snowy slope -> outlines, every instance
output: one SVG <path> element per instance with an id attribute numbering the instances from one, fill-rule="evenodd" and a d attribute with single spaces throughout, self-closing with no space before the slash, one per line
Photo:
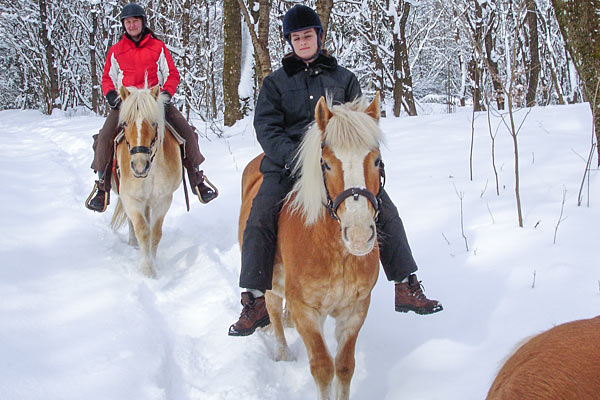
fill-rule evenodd
<path id="1" fill-rule="evenodd" d="M 163 239 L 158 250 L 158 279 L 148 280 L 137 271 L 137 251 L 127 245 L 127 231 L 112 232 L 109 227 L 112 206 L 106 214 L 94 214 L 82 206 L 93 184 L 91 138 L 104 122 L 100 117 L 59 113 L 47 117 L 35 111 L 0 111 L 0 291 L 0 400 L 208 399 L 311 399 L 317 397 L 303 344 L 295 330 L 287 331 L 297 362 L 273 362 L 273 338 L 268 330 L 245 338 L 228 338 L 227 327 L 237 319 L 240 309 L 237 283 L 240 263 L 237 233 L 241 173 L 246 163 L 260 152 L 249 117 L 224 131 L 224 138 L 201 138 L 205 172 L 221 191 L 220 198 L 206 206 L 196 202 L 187 214 L 181 187 L 166 218 Z M 469 177 L 469 154 L 472 114 L 467 108 L 448 116 L 426 108 L 419 117 L 382 119 L 381 125 L 388 139 L 383 152 L 388 179 L 386 188 L 401 212 L 427 295 L 442 301 L 446 310 L 432 317 L 393 312 L 393 286 L 382 273 L 373 293 L 372 307 L 357 344 L 357 366 L 352 385 L 353 399 L 483 399 L 503 358 L 524 338 L 565 321 L 596 316 L 600 308 L 600 272 L 597 265 L 597 226 L 600 219 L 600 181 L 594 168 L 586 193 L 590 206 L 577 207 L 577 196 L 591 142 L 591 115 L 587 103 L 519 111 L 518 118 L 526 118 L 518 137 L 524 228 L 518 228 L 514 191 L 513 148 L 511 138 L 497 117 L 492 118 L 492 132 L 497 132 L 495 155 L 500 195 L 496 194 L 486 113 L 476 114 L 472 181 Z M 326 323 L 329 347 L 335 348 L 332 320 Z M 464 237 L 461 229 L 461 197 Z"/>

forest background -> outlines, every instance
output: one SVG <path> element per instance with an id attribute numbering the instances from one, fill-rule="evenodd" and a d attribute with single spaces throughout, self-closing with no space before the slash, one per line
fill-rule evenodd
<path id="1" fill-rule="evenodd" d="M 476 112 L 492 106 L 502 110 L 525 106 L 589 102 L 593 113 L 600 69 L 599 0 L 318 0 L 304 2 L 318 11 L 324 26 L 325 48 L 358 76 L 364 93 L 371 95 L 378 89 L 394 114 L 418 115 L 418 101 L 445 103 L 449 112 L 468 103 Z M 167 44 L 181 75 L 181 83 L 174 101 L 189 119 L 190 114 L 212 123 L 211 133 L 220 134 L 224 126 L 230 126 L 251 112 L 263 77 L 280 66 L 280 59 L 290 49 L 281 35 L 282 15 L 297 2 L 280 0 L 139 0 L 147 11 L 149 27 Z M 53 109 L 85 109 L 103 116 L 108 110 L 100 85 L 105 55 L 123 33 L 119 18 L 121 8 L 128 1 L 70 0 L 1 0 L 0 33 L 4 39 L 0 43 L 0 109 L 37 109 L 49 115 Z"/>

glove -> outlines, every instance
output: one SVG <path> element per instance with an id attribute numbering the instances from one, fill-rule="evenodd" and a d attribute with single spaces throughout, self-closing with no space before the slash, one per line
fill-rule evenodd
<path id="1" fill-rule="evenodd" d="M 115 90 L 111 90 L 106 94 L 106 98 L 110 108 L 113 109 L 117 110 L 120 108 L 121 100 L 120 96 L 118 94 Z"/>

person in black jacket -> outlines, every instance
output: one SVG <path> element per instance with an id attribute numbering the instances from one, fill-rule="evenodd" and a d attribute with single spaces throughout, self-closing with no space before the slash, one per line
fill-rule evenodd
<path id="1" fill-rule="evenodd" d="M 239 284 L 244 290 L 242 297 L 243 308 L 239 320 L 229 327 L 229 336 L 244 336 L 252 334 L 256 328 L 268 325 L 270 321 L 263 294 L 271 288 L 274 255 L 276 250 L 278 219 L 284 198 L 292 188 L 294 182 L 292 161 L 307 128 L 314 120 L 314 111 L 319 98 L 327 94 L 336 104 L 352 101 L 362 94 L 357 78 L 353 73 L 337 64 L 337 60 L 321 48 L 321 22 L 315 11 L 305 5 L 296 5 L 287 12 L 283 21 L 283 35 L 293 48 L 293 52 L 286 55 L 282 60 L 282 67 L 265 78 L 255 107 L 254 126 L 258 140 L 265 154 L 260 166 L 264 178 L 257 195 L 254 199 L 243 236 L 241 271 Z M 443 310 L 439 301 L 427 299 L 415 274 L 417 266 L 412 256 L 401 219 L 396 208 L 384 190 L 381 209 L 377 223 L 380 240 L 380 259 L 388 280 L 395 281 L 395 310 L 402 312 L 413 311 L 420 314 L 430 314 Z"/>

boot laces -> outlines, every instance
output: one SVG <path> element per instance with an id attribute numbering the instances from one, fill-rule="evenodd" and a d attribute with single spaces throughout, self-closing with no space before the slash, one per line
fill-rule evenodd
<path id="1" fill-rule="evenodd" d="M 248 320 L 252 319 L 251 318 L 251 315 L 254 310 L 255 301 L 248 301 L 243 306 L 243 308 L 241 312 L 240 318 L 244 318 Z"/>
<path id="2" fill-rule="evenodd" d="M 410 285 L 411 293 L 412 295 L 420 300 L 424 300 L 427 299 L 423 291 L 424 287 L 421 283 L 421 281 L 416 281 L 418 282 L 414 285 Z"/>

